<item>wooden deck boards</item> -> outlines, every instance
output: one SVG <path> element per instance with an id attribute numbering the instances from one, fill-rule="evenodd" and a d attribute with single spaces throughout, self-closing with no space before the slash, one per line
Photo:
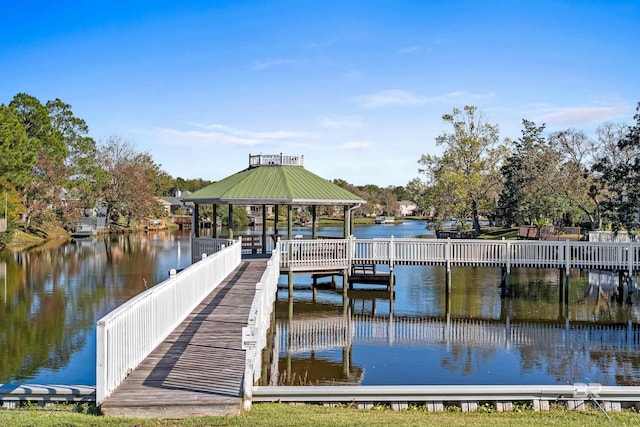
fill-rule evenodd
<path id="1" fill-rule="evenodd" d="M 126 416 L 150 418 L 178 418 L 201 415 L 224 415 L 239 414 L 242 404 L 242 387 L 245 364 L 245 352 L 241 347 L 242 327 L 247 325 L 248 314 L 255 291 L 255 284 L 259 281 L 266 267 L 267 259 L 243 260 L 239 267 L 204 300 L 166 340 L 157 347 L 102 405 L 102 412 L 108 416 Z"/>

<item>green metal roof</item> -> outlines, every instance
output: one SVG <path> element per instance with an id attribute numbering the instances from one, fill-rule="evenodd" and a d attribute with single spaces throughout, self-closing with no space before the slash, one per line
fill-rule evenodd
<path id="1" fill-rule="evenodd" d="M 246 169 L 212 184 L 193 193 L 183 199 L 184 201 L 202 203 L 251 205 L 256 204 L 330 205 L 355 205 L 364 204 L 365 200 L 319 176 L 312 173 L 299 166 L 275 165 L 264 165 Z"/>

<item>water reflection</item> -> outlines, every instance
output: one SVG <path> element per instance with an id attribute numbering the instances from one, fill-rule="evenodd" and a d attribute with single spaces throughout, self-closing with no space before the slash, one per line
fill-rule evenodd
<path id="1" fill-rule="evenodd" d="M 0 313 L 0 383 L 15 382 L 78 384 L 95 384 L 95 324 L 99 318 L 126 300 L 165 279 L 170 268 L 184 268 L 190 263 L 189 234 L 151 233 L 110 236 L 66 242 L 51 242 L 36 248 L 16 253 L 0 251 L 0 278 L 3 282 L 3 304 Z"/>
<path id="2" fill-rule="evenodd" d="M 616 276 L 589 277 L 589 272 L 571 271 L 567 304 L 560 297 L 560 271 L 549 269 L 513 269 L 509 298 L 502 297 L 500 268 L 453 268 L 450 294 L 445 293 L 445 268 L 432 266 L 397 266 L 395 294 L 359 286 L 344 295 L 338 278 L 335 289 L 327 278 L 314 290 L 311 276 L 295 275 L 295 299 L 288 299 L 285 275 L 282 279 L 262 382 L 280 384 L 550 384 L 580 381 L 634 386 L 640 382 L 640 340 L 638 332 L 640 303 L 637 291 L 619 293 Z M 0 383 L 95 384 L 95 323 L 100 317 L 148 287 L 165 279 L 170 268 L 185 268 L 190 262 L 189 233 L 150 233 L 54 243 L 19 253 L 0 252 Z M 424 224 L 416 221 L 394 226 L 389 225 L 356 227 L 357 238 L 388 237 L 414 237 L 425 233 Z M 320 235 L 341 235 L 342 227 L 322 228 Z"/>
<path id="3" fill-rule="evenodd" d="M 567 302 L 561 297 L 563 274 L 558 270 L 514 269 L 510 278 L 511 287 L 507 298 L 500 286 L 502 270 L 494 268 L 453 268 L 450 295 L 445 290 L 445 268 L 429 266 L 399 266 L 396 270 L 395 294 L 379 290 L 361 289 L 342 293 L 340 280 L 334 289 L 330 282 L 314 290 L 310 276 L 294 276 L 295 298 L 289 298 L 284 281 L 279 292 L 272 341 L 262 382 L 266 384 L 361 384 L 365 385 L 428 384 L 561 384 L 579 382 L 597 382 L 608 385 L 640 385 L 640 299 L 636 290 L 626 293 L 625 304 L 619 297 L 620 290 L 608 271 L 598 275 L 584 271 L 571 271 Z"/>

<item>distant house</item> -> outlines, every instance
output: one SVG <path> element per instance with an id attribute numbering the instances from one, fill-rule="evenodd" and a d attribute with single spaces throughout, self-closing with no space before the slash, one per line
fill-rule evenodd
<path id="1" fill-rule="evenodd" d="M 164 212 L 165 212 L 169 215 L 174 215 L 177 210 L 184 209 L 186 215 L 191 215 L 193 208 L 193 202 L 183 202 L 181 198 L 187 196 L 191 193 L 187 192 L 183 192 L 185 193 L 178 192 L 176 197 L 157 197 L 156 199 L 158 203 L 162 206 Z"/>
<path id="2" fill-rule="evenodd" d="M 413 215 L 415 214 L 417 209 L 417 205 L 415 202 L 406 200 L 400 200 L 402 201 L 398 201 L 400 215 L 404 216 Z"/>

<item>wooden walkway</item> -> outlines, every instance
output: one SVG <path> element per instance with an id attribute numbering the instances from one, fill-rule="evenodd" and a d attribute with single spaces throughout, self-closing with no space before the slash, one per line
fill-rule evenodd
<path id="1" fill-rule="evenodd" d="M 104 415 L 149 418 L 179 418 L 202 415 L 227 415 L 238 414 L 242 408 L 243 380 L 245 365 L 245 351 L 241 349 L 242 327 L 247 325 L 249 310 L 255 294 L 255 284 L 259 282 L 266 267 L 267 259 L 243 259 L 240 265 L 186 318 L 184 322 L 138 366 L 103 404 L 101 408 Z"/>

